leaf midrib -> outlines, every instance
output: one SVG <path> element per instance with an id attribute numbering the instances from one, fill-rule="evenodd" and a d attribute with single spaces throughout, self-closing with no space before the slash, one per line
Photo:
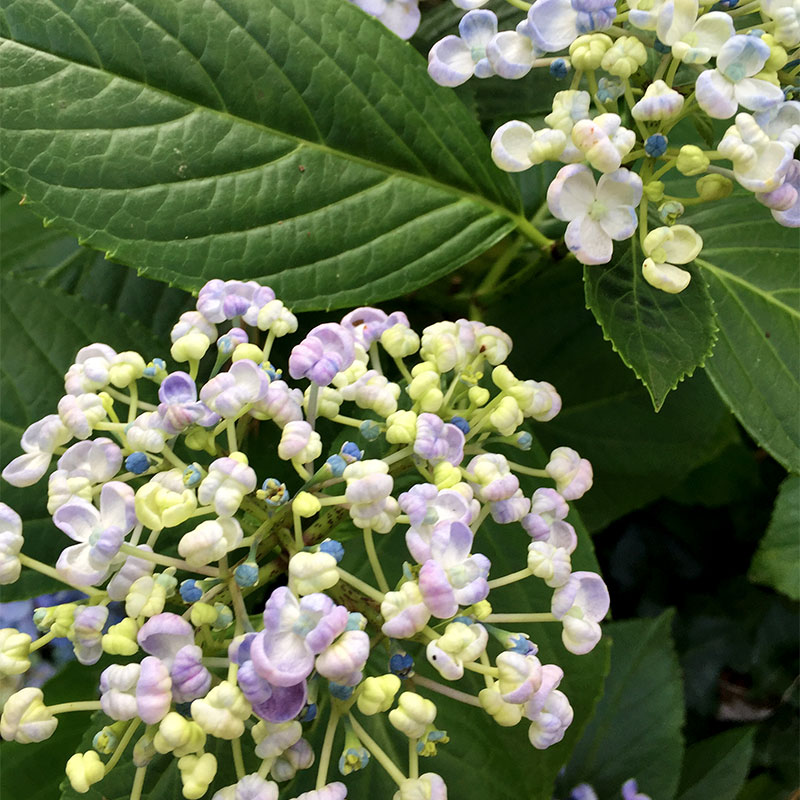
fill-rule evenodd
<path id="1" fill-rule="evenodd" d="M 348 161 L 368 169 L 378 171 L 393 177 L 400 177 L 436 190 L 454 195 L 484 207 L 491 212 L 509 218 L 518 227 L 528 221 L 519 214 L 474 192 L 469 192 L 461 188 L 401 169 L 388 166 L 341 150 L 337 150 L 323 143 L 317 142 L 217 109 L 202 105 L 169 91 L 117 73 L 105 68 L 100 68 L 74 61 L 46 50 L 13 40 L 0 37 L 0 47 L 6 43 L 40 54 L 64 63 L 70 68 L 84 69 L 141 87 L 178 102 L 207 113 L 214 114 L 235 124 L 249 126 L 268 135 L 282 138 L 318 151 L 333 158 Z M 112 131 L 117 128 L 92 128 L 47 129 L 55 131 L 105 130 Z M 31 87 L 31 83 L 20 85 L 14 88 Z M 185 182 L 175 180 L 175 184 Z M 218 176 L 207 176 L 212 179 Z"/>

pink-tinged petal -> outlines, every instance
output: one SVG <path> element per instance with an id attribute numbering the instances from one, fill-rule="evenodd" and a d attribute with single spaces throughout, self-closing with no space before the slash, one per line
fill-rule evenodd
<path id="1" fill-rule="evenodd" d="M 148 656 L 142 660 L 140 667 L 140 675 L 136 687 L 136 699 L 139 717 L 147 724 L 155 724 L 165 717 L 171 707 L 172 699 L 171 689 L 172 683 L 167 667 L 156 657 Z"/>
<path id="2" fill-rule="evenodd" d="M 194 629 L 188 621 L 173 613 L 165 612 L 152 617 L 138 630 L 137 641 L 144 651 L 150 655 L 158 657 L 162 661 L 170 668 L 177 652 L 185 646 L 194 644 Z"/>
<path id="3" fill-rule="evenodd" d="M 734 84 L 717 70 L 705 70 L 697 77 L 695 86 L 697 102 L 704 111 L 712 117 L 718 119 L 727 119 L 734 116 L 738 108 L 738 104 L 735 98 L 734 89 Z"/>
<path id="4" fill-rule="evenodd" d="M 585 215 L 588 211 L 595 199 L 597 187 L 592 172 L 588 166 L 581 164 L 570 164 L 561 168 L 547 190 L 547 201 L 549 209 L 556 218 L 565 221 L 571 221 Z"/>
<path id="5" fill-rule="evenodd" d="M 101 514 L 91 503 L 76 497 L 57 509 L 53 516 L 53 522 L 58 528 L 76 542 L 86 542 L 94 531 L 101 526 Z"/>
<path id="6" fill-rule="evenodd" d="M 419 587 L 426 606 L 433 616 L 443 619 L 453 616 L 458 610 L 458 604 L 455 598 L 453 589 L 448 580 L 444 568 L 434 560 L 429 560 L 421 567 L 419 575 Z"/>
<path id="7" fill-rule="evenodd" d="M 609 262 L 613 254 L 613 241 L 596 221 L 587 216 L 569 222 L 565 235 L 565 243 L 569 249 L 581 263 L 589 265 L 604 264 Z"/>

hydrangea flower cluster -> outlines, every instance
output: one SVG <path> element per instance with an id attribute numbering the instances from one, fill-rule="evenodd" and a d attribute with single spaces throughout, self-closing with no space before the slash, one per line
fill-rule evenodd
<path id="1" fill-rule="evenodd" d="M 546 0 L 508 0 L 528 14 L 513 30 L 499 30 L 495 12 L 481 8 L 488 0 L 452 0 L 457 7 L 468 11 L 459 22 L 459 35 L 449 35 L 434 44 L 429 54 L 429 74 L 439 85 L 451 87 L 495 75 L 513 80 L 545 67 L 557 80 L 570 80 L 568 88 L 557 92 L 541 128 L 516 119 L 499 126 L 491 139 L 492 159 L 503 171 L 520 172 L 549 160 L 564 163 L 547 191 L 547 204 L 553 217 L 566 223 L 565 244 L 578 261 L 591 266 L 610 262 L 614 243 L 638 235 L 643 257 L 642 274 L 649 284 L 668 293 L 679 293 L 690 283 L 691 273 L 684 268 L 702 252 L 703 238 L 691 226 L 678 222 L 687 207 L 720 201 L 731 193 L 736 183 L 756 196 L 781 226 L 800 227 L 800 163 L 794 155 L 800 141 L 800 101 L 790 99 L 799 89 L 800 6 L 793 0 Z M 696 178 L 694 197 L 671 193 L 664 180 L 670 173 Z M 712 124 L 716 119 L 729 121 L 720 134 Z M 684 143 L 688 130 L 698 143 Z M 707 129 L 708 145 L 697 132 Z"/>
<path id="2" fill-rule="evenodd" d="M 48 475 L 48 511 L 64 547 L 53 568 L 25 554 L 22 520 L 12 508 L 0 503 L 0 584 L 16 582 L 23 567 L 57 578 L 79 598 L 34 610 L 37 637 L 11 627 L 0 630 L 0 675 L 24 675 L 35 651 L 54 639 L 68 640 L 82 665 L 110 656 L 95 696 L 48 707 L 41 689 L 28 685 L 7 698 L 0 721 L 0 736 L 23 743 L 43 741 L 55 731 L 61 712 L 98 710 L 93 748 L 70 757 L 65 774 L 78 793 L 101 781 L 130 750 L 136 770 L 129 797 L 139 800 L 148 765 L 157 754 L 174 756 L 187 799 L 209 796 L 216 775 L 219 741 L 230 750 L 238 782 L 215 790 L 212 800 L 278 800 L 281 783 L 317 763 L 315 788 L 294 800 L 343 800 L 347 785 L 328 779 L 335 740 L 345 738 L 337 769 L 344 777 L 375 759 L 397 785 L 395 800 L 447 797 L 444 779 L 418 765 L 449 740 L 437 717 L 436 696 L 450 697 L 504 727 L 525 722 L 531 746 L 542 750 L 560 741 L 574 716 L 556 663 L 544 663 L 524 627 L 531 623 L 558 625 L 565 650 L 584 655 L 598 644 L 610 597 L 600 576 L 571 568 L 578 537 L 567 519 L 569 503 L 592 486 L 592 465 L 569 447 L 559 447 L 535 465 L 526 422 L 547 422 L 559 412 L 562 401 L 549 382 L 517 378 L 505 363 L 513 344 L 503 331 L 476 321 L 441 321 L 415 333 L 404 314 L 359 307 L 337 322 L 318 325 L 293 347 L 285 369 L 269 360 L 276 339 L 295 332 L 299 323 L 270 289 L 253 282 L 211 280 L 172 330 L 171 357 L 185 368 L 168 369 L 166 360 L 93 343 L 80 350 L 68 370 L 58 411 L 32 424 L 22 436 L 22 453 L 1 474 L 14 487 L 32 486 Z M 508 609 L 492 592 L 519 581 L 542 581 L 545 608 Z M 397 736 L 408 740 L 409 762 L 397 765 L 368 732 L 374 715 L 384 715 Z M 503 545 L 520 569 L 498 576 L 486 554 L 488 516 L 503 529 Z M 326 715 L 324 739 L 316 751 L 305 736 L 316 715 Z M 270 454 L 258 443 L 271 428 L 279 443 Z M 533 477 L 540 488 L 524 491 L 519 476 Z M 484 684 L 477 693 L 465 673 Z M 521 452 L 520 464 L 503 453 Z"/>

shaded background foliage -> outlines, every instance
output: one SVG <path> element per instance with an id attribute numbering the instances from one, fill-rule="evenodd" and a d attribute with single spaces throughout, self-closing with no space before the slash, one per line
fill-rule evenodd
<path id="1" fill-rule="evenodd" d="M 797 787 L 798 637 L 800 487 L 798 239 L 744 195 L 687 215 L 708 245 L 693 267 L 692 290 L 676 301 L 642 284 L 634 249 L 619 247 L 612 265 L 585 269 L 529 236 L 526 215 L 556 239 L 562 230 L 542 205 L 553 166 L 510 178 L 493 168 L 484 134 L 511 117 L 541 118 L 559 84 L 538 72 L 514 83 L 490 79 L 454 92 L 431 85 L 421 56 L 357 9 L 338 0 L 176 0 L 173 4 L 90 0 L 59 12 L 43 0 L 6 0 L 0 7 L 6 92 L 2 112 L 2 269 L 0 445 L 4 464 L 16 455 L 23 428 L 57 404 L 63 374 L 78 348 L 93 340 L 161 356 L 172 321 L 193 301 L 187 292 L 211 277 L 260 278 L 315 324 L 322 309 L 387 300 L 406 311 L 415 326 L 471 314 L 510 332 L 516 344 L 508 363 L 518 374 L 555 383 L 565 402 L 561 415 L 533 432 L 544 450 L 567 443 L 593 462 L 597 484 L 576 506 L 611 592 L 613 622 L 605 624 L 611 646 L 568 665 L 565 685 L 578 713 L 568 740 L 544 754 L 531 751 L 523 731 L 450 727 L 451 741 L 432 768 L 448 776 L 453 797 L 565 798 L 578 782 L 593 782 L 601 798 L 616 797 L 621 782 L 633 776 L 655 800 L 786 800 Z M 43 749 L 3 743 L 0 787 L 12 798 L 27 790 L 32 759 L 38 764 L 41 797 L 56 797 L 65 758 L 100 726 L 76 714 Z M 43 488 L 21 492 L 2 486 L 2 497 L 25 518 L 26 552 L 47 560 L 61 549 L 45 514 Z M 448 4 L 432 4 L 413 43 L 422 52 L 455 27 L 459 12 Z M 353 781 L 352 797 L 388 796 L 389 788 L 375 764 Z M 155 800 L 176 795 L 174 767 L 151 770 L 145 795 Z M 29 598 L 56 585 L 33 575 L 2 591 L 3 601 Z M 117 770 L 86 797 L 124 798 L 127 774 Z M 56 702 L 77 684 L 74 664 L 52 680 L 45 693 Z M 533 629 L 534 640 L 558 650 L 551 631 Z M 81 670 L 87 696 L 97 673 Z M 494 564 L 506 558 L 498 535 Z M 597 563 L 587 546 L 585 569 Z"/>

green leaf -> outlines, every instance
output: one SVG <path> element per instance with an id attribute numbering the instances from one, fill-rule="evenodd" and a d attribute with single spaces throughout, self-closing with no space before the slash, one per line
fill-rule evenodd
<path id="1" fill-rule="evenodd" d="M 670 631 L 673 612 L 666 612 L 656 619 L 644 619 L 613 623 L 605 627 L 613 642 L 610 674 L 606 682 L 605 693 L 589 726 L 574 751 L 566 770 L 563 785 L 569 788 L 581 782 L 589 782 L 602 798 L 617 797 L 624 781 L 632 777 L 637 779 L 640 791 L 660 800 L 672 800 L 678 787 L 683 751 L 681 729 L 683 722 L 683 697 L 681 675 Z"/>
<path id="2" fill-rule="evenodd" d="M 0 281 L 0 336 L 3 368 L 0 374 L 0 395 L 4 399 L 0 411 L 0 449 L 3 455 L 3 466 L 20 453 L 19 440 L 26 427 L 46 414 L 55 413 L 58 401 L 64 393 L 64 376 L 79 348 L 96 341 L 103 341 L 118 350 L 137 349 L 148 359 L 161 352 L 161 346 L 144 327 L 122 316 L 93 306 L 80 298 L 24 281 L 5 278 Z M 44 478 L 34 487 L 18 489 L 0 481 L 0 497 L 23 518 L 24 553 L 51 564 L 68 541 L 54 527 L 46 510 L 46 482 Z M 16 584 L 1 587 L 4 602 L 27 598 L 64 587 L 58 582 L 30 570 L 24 570 Z"/>
<path id="3" fill-rule="evenodd" d="M 22 745 L 16 742 L 1 742 L 0 747 L 0 759 L 2 766 L 0 773 L 0 796 L 30 800 L 51 800 L 58 795 L 58 787 L 64 776 L 64 767 L 68 759 L 74 752 L 91 717 L 90 712 L 72 712 L 60 716 L 55 733 L 46 741 L 34 744 Z M 73 661 L 42 686 L 46 703 L 50 705 L 82 699 L 93 698 L 96 694 L 99 677 L 99 668 L 88 668 Z"/>
<path id="4" fill-rule="evenodd" d="M 680 294 L 669 294 L 648 285 L 640 270 L 645 259 L 635 235 L 624 247 L 618 247 L 611 266 L 585 266 L 584 273 L 586 304 L 593 312 L 607 339 L 624 362 L 645 385 L 657 411 L 661 408 L 668 393 L 705 362 L 714 344 L 717 329 L 711 299 L 703 277 L 690 264 L 683 267 L 693 274 L 689 286 Z"/>
<path id="5" fill-rule="evenodd" d="M 717 204 L 687 216 L 687 220 L 704 238 L 704 250 L 696 262 L 709 286 L 719 326 L 718 341 L 706 368 L 718 391 L 753 438 L 788 470 L 800 472 L 800 427 L 797 423 L 797 398 L 800 394 L 800 276 L 798 269 L 799 231 L 778 225 L 767 211 L 746 194 L 726 198 L 722 214 Z"/>
<path id="6" fill-rule="evenodd" d="M 193 290 L 210 278 L 255 278 L 270 284 L 296 311 L 370 302 L 412 290 L 472 259 L 521 223 L 519 199 L 509 178 L 492 165 L 487 139 L 455 94 L 432 83 L 419 54 L 353 5 L 339 0 L 173 0 L 86 0 L 63 11 L 48 0 L 8 0 L 0 18 L 11 38 L 2 47 L 4 180 L 51 224 L 71 230 L 81 241 L 151 277 Z"/>
<path id="7" fill-rule="evenodd" d="M 651 502 L 678 485 L 692 469 L 715 457 L 736 434 L 733 419 L 703 373 L 680 385 L 658 415 L 635 377 L 606 344 L 591 314 L 586 310 L 577 264 L 567 261 L 547 267 L 488 310 L 486 322 L 496 324 L 512 336 L 514 347 L 507 362 L 517 376 L 552 382 L 564 401 L 561 412 L 550 422 L 534 425 L 535 434 L 548 451 L 563 445 L 573 447 L 594 464 L 594 487 L 576 503 L 589 530 L 598 531 L 625 513 Z"/>
<path id="8" fill-rule="evenodd" d="M 108 261 L 98 252 L 80 246 L 72 235 L 50 228 L 44 228 L 41 221 L 26 205 L 21 205 L 19 196 L 9 190 L 0 200 L 0 216 L 3 222 L 0 232 L 0 248 L 3 254 L 2 275 L 31 281 L 81 297 L 93 305 L 120 312 L 140 322 L 166 340 L 170 330 L 190 302 L 190 297 L 184 292 L 136 275 L 134 270 Z"/>
<path id="9" fill-rule="evenodd" d="M 754 557 L 748 576 L 752 581 L 770 586 L 782 592 L 794 600 L 800 600 L 800 541 L 797 534 L 800 529 L 800 475 L 789 475 L 781 485 L 769 526 Z"/>
<path id="10" fill-rule="evenodd" d="M 753 726 L 730 730 L 692 745 L 686 751 L 677 799 L 682 800 L 734 800 L 744 785 L 749 769 L 753 753 L 753 741 L 756 730 Z"/>

